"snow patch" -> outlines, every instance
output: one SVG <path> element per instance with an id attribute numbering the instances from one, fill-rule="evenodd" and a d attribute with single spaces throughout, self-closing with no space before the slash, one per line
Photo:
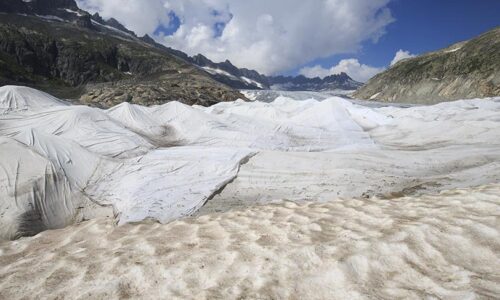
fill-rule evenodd
<path id="1" fill-rule="evenodd" d="M 85 15 L 81 13 L 82 12 L 72 10 L 70 9 L 64 9 L 65 11 L 71 13 L 75 14 L 80 17 L 83 16 Z"/>
<path id="2" fill-rule="evenodd" d="M 203 69 L 209 73 L 213 75 L 220 74 L 218 75 L 223 75 L 237 80 L 238 78 L 231 74 L 223 70 L 219 69 L 217 69 L 205 66 L 201 68 Z"/>
<path id="3" fill-rule="evenodd" d="M 241 79 L 245 82 L 252 85 L 256 86 L 262 89 L 265 87 L 260 83 L 256 81 L 243 76 L 239 78 Z"/>
<path id="4" fill-rule="evenodd" d="M 376 99 L 381 93 L 382 92 L 379 92 L 375 94 L 370 97 L 370 100 Z"/>
<path id="5" fill-rule="evenodd" d="M 131 34 L 118 29 L 111 26 L 102 24 L 92 19 L 92 21 L 91 19 L 92 24 L 100 26 L 108 29 L 116 33 L 119 33 L 120 35 L 124 35 L 131 38 L 137 38 Z"/>
<path id="6" fill-rule="evenodd" d="M 444 51 L 444 53 L 452 53 L 458 51 L 463 47 L 461 46 L 450 50 Z"/>
<path id="7" fill-rule="evenodd" d="M 51 15 L 40 15 L 36 14 L 37 17 L 47 20 L 52 21 L 66 22 L 65 20 L 59 17 Z"/>

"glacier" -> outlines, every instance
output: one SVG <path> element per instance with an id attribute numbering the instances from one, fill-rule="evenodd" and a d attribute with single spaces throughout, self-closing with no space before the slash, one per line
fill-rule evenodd
<path id="1" fill-rule="evenodd" d="M 219 211 L 282 200 L 303 201 L 327 201 L 349 197 L 360 198 L 380 197 L 387 199 L 482 185 L 500 181 L 500 98 L 463 100 L 428 106 L 384 106 L 328 95 L 320 98 L 293 99 L 293 93 L 276 97 L 272 102 L 254 101 L 223 102 L 210 107 L 190 106 L 175 102 L 149 107 L 125 103 L 107 110 L 71 104 L 39 91 L 25 87 L 5 86 L 0 88 L 0 238 L 11 239 L 69 225 L 100 216 L 112 217 L 120 224 L 150 219 L 165 223 L 191 214 Z"/>

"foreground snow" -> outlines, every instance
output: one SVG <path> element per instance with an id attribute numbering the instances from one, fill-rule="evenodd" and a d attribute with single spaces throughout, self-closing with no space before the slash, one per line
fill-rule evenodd
<path id="1" fill-rule="evenodd" d="M 342 98 L 332 97 L 319 101 L 312 99 L 297 101 L 283 96 L 270 103 L 237 101 L 232 103 L 221 103 L 211 107 L 191 107 L 175 102 L 153 107 L 144 107 L 124 103 L 108 110 L 66 104 L 44 93 L 27 88 L 7 86 L 0 89 L 0 238 L 10 239 L 68 225 L 99 216 L 114 216 L 120 224 L 139 221 L 150 218 L 165 223 L 196 212 L 207 213 L 284 199 L 296 201 L 329 201 L 341 197 L 368 198 L 372 196 L 392 198 L 404 195 L 437 192 L 444 189 L 460 188 L 500 182 L 500 99 L 459 101 L 430 106 L 404 108 L 398 107 L 369 107 L 352 103 Z"/>
<path id="2" fill-rule="evenodd" d="M 361 299 L 498 299 L 500 295 L 500 185 L 492 184 L 483 187 L 446 191 L 440 194 L 392 199 L 337 200 L 324 203 L 310 202 L 298 204 L 289 202 L 179 220 L 165 225 L 150 222 L 116 227 L 110 221 L 94 220 L 60 230 L 43 232 L 35 237 L 0 244 L 0 299 L 40 298 L 99 299 L 137 298 L 150 299 Z"/>

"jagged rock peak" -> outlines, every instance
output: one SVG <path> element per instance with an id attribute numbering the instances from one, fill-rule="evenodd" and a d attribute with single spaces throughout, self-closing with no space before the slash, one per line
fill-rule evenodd
<path id="1" fill-rule="evenodd" d="M 112 27 L 121 31 L 129 34 L 133 36 L 137 36 L 136 35 L 133 31 L 129 30 L 117 20 L 113 18 L 110 18 L 106 20 L 96 12 L 91 17 L 91 19 L 100 24 Z"/>
<path id="2" fill-rule="evenodd" d="M 147 43 L 152 45 L 156 45 L 156 41 L 150 36 L 147 34 L 146 34 L 142 37 L 140 37 L 141 40 Z"/>
<path id="3" fill-rule="evenodd" d="M 211 65 L 214 63 L 202 54 L 198 54 L 194 56 L 193 55 L 192 60 L 198 65 L 203 66 L 207 65 Z"/>
<path id="4" fill-rule="evenodd" d="M 105 20 L 100 16 L 98 12 L 97 12 L 95 13 L 90 17 L 93 19 L 93 20 L 101 24 L 105 24 Z"/>

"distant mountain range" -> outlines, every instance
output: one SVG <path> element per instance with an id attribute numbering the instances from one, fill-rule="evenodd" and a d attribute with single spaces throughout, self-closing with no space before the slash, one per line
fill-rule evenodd
<path id="1" fill-rule="evenodd" d="M 451 100 L 500 96 L 500 26 L 473 39 L 455 44 L 447 48 L 400 61 L 386 71 L 375 76 L 353 95 L 357 98 L 390 102 L 400 102 L 429 104 Z"/>
<path id="2" fill-rule="evenodd" d="M 308 78 L 302 75 L 296 76 L 268 76 L 258 73 L 257 71 L 244 68 L 239 68 L 235 66 L 228 60 L 217 64 L 201 54 L 191 57 L 181 51 L 170 48 L 157 43 L 151 37 L 147 36 L 142 39 L 155 46 L 164 48 L 171 53 L 201 68 L 210 74 L 218 81 L 236 89 L 272 89 L 288 91 L 316 91 L 341 90 L 356 90 L 363 84 L 356 81 L 343 72 L 339 74 L 328 76 L 322 79 L 318 77 L 312 78 Z"/>

